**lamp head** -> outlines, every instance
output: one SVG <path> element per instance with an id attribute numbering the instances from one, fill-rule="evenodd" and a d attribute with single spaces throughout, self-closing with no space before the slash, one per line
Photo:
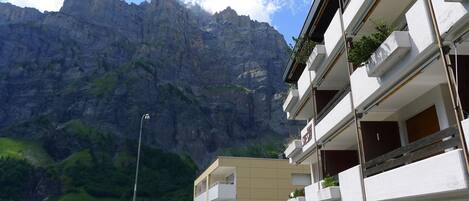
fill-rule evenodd
<path id="1" fill-rule="evenodd" d="M 150 120 L 150 115 L 148 114 L 144 114 L 144 119 L 148 120 L 149 118 Z"/>

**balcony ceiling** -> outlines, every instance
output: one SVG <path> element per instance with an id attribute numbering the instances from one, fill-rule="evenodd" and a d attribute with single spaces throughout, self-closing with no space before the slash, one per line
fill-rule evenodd
<path id="1" fill-rule="evenodd" d="M 219 167 L 210 175 L 219 176 L 229 176 L 231 174 L 235 172 L 235 167 Z"/>
<path id="2" fill-rule="evenodd" d="M 334 65 L 330 71 L 326 74 L 323 81 L 319 87 L 317 88 L 320 90 L 339 90 L 343 89 L 350 83 L 349 79 L 347 59 L 346 60 L 345 54 L 341 54 L 338 59 L 338 60 Z"/>
<path id="3" fill-rule="evenodd" d="M 323 149 L 326 150 L 357 150 L 357 142 L 356 133 L 354 125 L 355 124 L 351 124 L 339 134 L 336 136 L 330 141 L 323 145 Z"/>
<path id="4" fill-rule="evenodd" d="M 435 60 L 421 73 L 419 74 L 410 81 L 400 88 L 394 93 L 390 96 L 389 96 L 372 110 L 372 112 L 385 112 L 392 115 L 392 111 L 396 111 L 403 107 L 407 105 L 417 98 L 423 95 L 438 85 L 447 83 L 442 64 L 440 60 Z"/>
<path id="5" fill-rule="evenodd" d="M 405 13 L 411 5 L 413 5 L 416 0 L 383 0 L 378 2 L 378 4 L 372 12 L 363 26 L 362 26 L 357 35 L 360 36 L 367 35 L 375 31 L 375 22 L 379 22 L 383 21 L 390 25 L 396 26 L 401 20 L 405 18 Z M 356 40 L 360 37 L 355 37 Z"/>

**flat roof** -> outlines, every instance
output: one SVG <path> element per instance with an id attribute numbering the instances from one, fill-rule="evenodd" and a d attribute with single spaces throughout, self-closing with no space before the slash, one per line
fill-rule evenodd
<path id="1" fill-rule="evenodd" d="M 334 15 L 339 6 L 338 0 L 314 0 L 312 5 L 309 11 L 298 38 L 308 37 L 314 41 L 319 42 L 323 41 L 323 35 Z M 304 66 L 298 65 L 295 60 L 293 53 L 289 58 L 287 65 L 284 71 L 283 78 L 284 82 L 291 83 L 296 82 L 301 74 L 294 71 L 302 71 Z M 296 43 L 294 49 L 295 51 L 299 48 Z"/>

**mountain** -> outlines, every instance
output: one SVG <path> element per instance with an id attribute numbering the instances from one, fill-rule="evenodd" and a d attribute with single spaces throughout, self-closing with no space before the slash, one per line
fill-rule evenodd
<path id="1" fill-rule="evenodd" d="M 152 118 L 143 123 L 143 140 L 149 152 L 158 152 L 158 159 L 166 155 L 176 157 L 175 161 L 165 164 L 191 164 L 189 157 L 199 166 L 205 166 L 214 155 L 227 148 L 240 147 L 272 138 L 284 139 L 295 126 L 286 122 L 280 107 L 286 90 L 281 81 L 282 71 L 288 57 L 288 47 L 281 34 L 268 24 L 251 20 L 248 16 L 239 16 L 231 7 L 212 15 L 197 6 L 185 5 L 176 0 L 154 0 L 140 4 L 128 4 L 121 0 L 65 0 L 60 12 L 42 12 L 29 8 L 20 8 L 7 3 L 0 3 L 0 136 L 8 140 L 24 140 L 36 142 L 51 158 L 54 175 L 65 176 L 74 181 L 61 164 L 75 155 L 89 151 L 94 164 L 115 164 L 120 153 L 135 154 L 125 150 L 133 148 L 129 143 L 137 138 L 141 115 L 149 112 Z M 66 191 L 68 185 L 63 185 L 45 195 Z M 90 188 L 81 187 L 74 193 L 91 192 Z M 186 175 L 194 175 L 195 168 L 190 165 Z M 148 168 L 163 168 L 153 164 L 148 164 Z M 49 165 L 35 167 L 50 170 Z M 56 183 L 64 183 L 64 179 L 58 179 Z"/>

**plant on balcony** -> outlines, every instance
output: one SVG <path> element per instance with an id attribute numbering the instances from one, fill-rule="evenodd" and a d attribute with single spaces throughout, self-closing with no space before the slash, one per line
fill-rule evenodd
<path id="1" fill-rule="evenodd" d="M 296 189 L 296 190 L 290 193 L 289 198 L 292 198 L 303 197 L 305 196 L 305 192 L 304 189 Z"/>
<path id="2" fill-rule="evenodd" d="M 339 186 L 338 180 L 337 182 L 333 177 L 327 176 L 329 177 L 325 177 L 321 184 L 322 186 L 322 188 L 326 188 L 335 186 Z"/>
<path id="3" fill-rule="evenodd" d="M 348 58 L 351 63 L 355 66 L 359 66 L 364 64 L 370 57 L 387 38 L 393 31 L 392 27 L 383 22 L 373 22 L 375 25 L 375 30 L 377 31 L 368 36 L 363 36 L 359 39 L 357 41 L 353 42 L 353 46 L 350 51 Z"/>
<path id="4" fill-rule="evenodd" d="M 310 56 L 316 45 L 316 42 L 312 41 L 310 38 L 304 37 L 297 38 L 293 37 L 293 39 L 295 42 L 297 49 L 295 50 L 294 46 L 290 45 L 290 49 L 292 53 L 294 56 L 295 61 L 302 64 L 306 64 L 306 63 Z"/>

